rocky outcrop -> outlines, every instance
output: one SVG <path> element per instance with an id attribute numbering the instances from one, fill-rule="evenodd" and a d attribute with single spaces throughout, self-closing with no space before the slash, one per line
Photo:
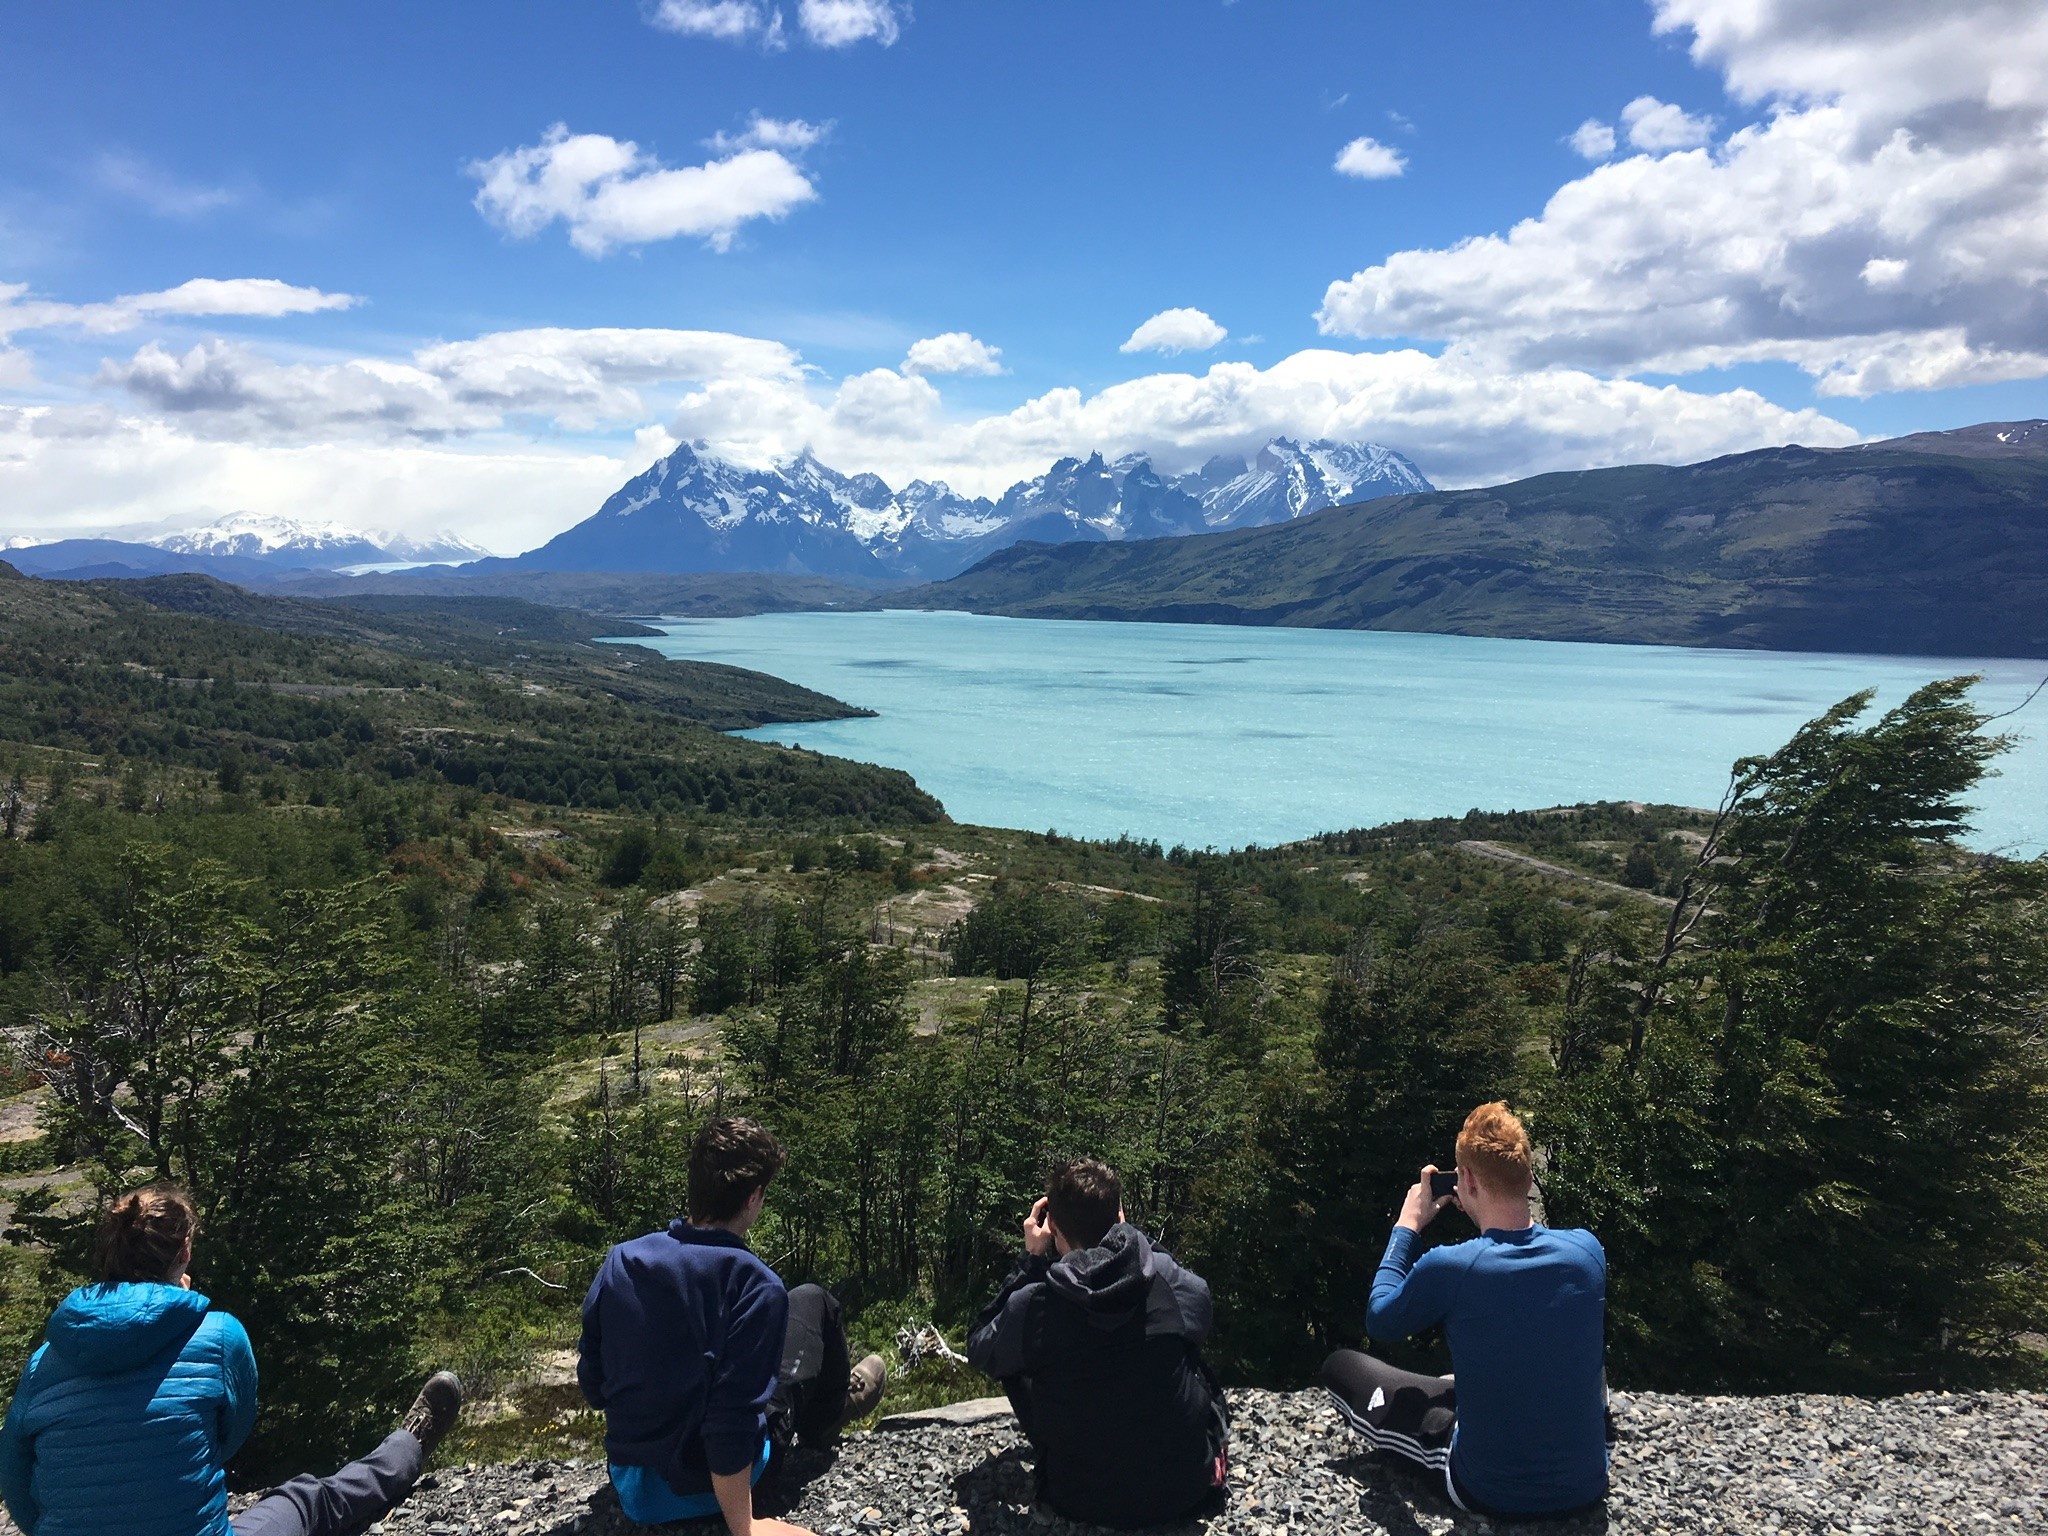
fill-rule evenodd
<path id="1" fill-rule="evenodd" d="M 1557 1535 L 1705 1532 L 1849 1533 L 2048 1530 L 2048 1498 L 2040 1473 L 2048 1458 L 2048 1394 L 1925 1394 L 1878 1401 L 1824 1397 L 1694 1398 L 1645 1394 L 1617 1399 L 1613 1489 L 1604 1514 L 1545 1527 Z M 780 1512 L 824 1536 L 1073 1536 L 1083 1531 L 1034 1504 L 1030 1455 L 1011 1419 L 964 1415 L 972 1423 L 935 1422 L 851 1437 L 832 1454 L 794 1457 Z M 1320 1393 L 1232 1392 L 1235 1420 L 1231 1495 L 1219 1514 L 1169 1529 L 1212 1536 L 1310 1536 L 1493 1530 L 1494 1523 L 1459 1514 L 1428 1479 L 1366 1450 L 1352 1438 Z M 398 1536 L 606 1536 L 642 1529 L 624 1521 L 609 1494 L 602 1465 L 583 1461 L 440 1469 L 377 1530 Z"/>

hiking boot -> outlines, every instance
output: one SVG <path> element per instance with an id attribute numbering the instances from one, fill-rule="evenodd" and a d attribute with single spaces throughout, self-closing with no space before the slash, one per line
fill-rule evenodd
<path id="1" fill-rule="evenodd" d="M 872 1414 L 880 1403 L 887 1377 L 886 1367 L 880 1355 L 870 1354 L 852 1367 L 849 1377 L 847 1398 L 841 1424 L 849 1424 Z"/>
<path id="2" fill-rule="evenodd" d="M 444 1370 L 434 1374 L 424 1384 L 401 1423 L 400 1428 L 412 1434 L 422 1444 L 422 1462 L 429 1458 L 458 1418 L 463 1402 L 463 1387 L 454 1372 Z"/>

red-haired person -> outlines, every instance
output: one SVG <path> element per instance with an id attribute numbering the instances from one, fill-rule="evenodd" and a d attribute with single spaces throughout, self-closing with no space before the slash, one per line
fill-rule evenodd
<path id="1" fill-rule="evenodd" d="M 1443 1478 L 1450 1498 L 1461 1509 L 1511 1518 L 1563 1514 L 1603 1500 L 1608 1476 L 1604 1375 L 1605 1259 L 1600 1243 L 1586 1230 L 1550 1230 L 1531 1216 L 1532 1155 L 1525 1127 L 1503 1102 L 1472 1110 L 1458 1138 L 1455 1191 L 1440 1197 L 1432 1192 L 1433 1165 L 1409 1189 L 1375 1277 L 1366 1328 L 1375 1340 L 1395 1340 L 1441 1325 L 1452 1355 L 1454 1376 L 1441 1378 L 1400 1371 L 1357 1351 L 1338 1351 L 1323 1365 L 1323 1379 L 1349 1423 L 1370 1442 Z M 1421 1251 L 1421 1232 L 1446 1205 L 1456 1202 L 1481 1231 L 1470 1241 Z"/>
<path id="2" fill-rule="evenodd" d="M 239 1322 L 190 1286 L 197 1213 L 187 1194 L 172 1185 L 154 1185 L 125 1194 L 110 1207 L 101 1229 L 96 1282 L 73 1291 L 55 1310 L 0 1426 L 0 1495 L 24 1536 L 356 1536 L 408 1496 L 426 1458 L 458 1416 L 462 1395 L 456 1376 L 445 1371 L 430 1378 L 402 1422 L 370 1455 L 325 1478 L 298 1476 L 229 1521 L 224 1465 L 244 1444 L 257 1418 L 257 1369 L 248 1336 Z"/>

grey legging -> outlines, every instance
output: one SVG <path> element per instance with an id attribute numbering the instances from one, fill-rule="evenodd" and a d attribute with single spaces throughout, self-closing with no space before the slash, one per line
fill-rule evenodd
<path id="1" fill-rule="evenodd" d="M 407 1430 L 393 1432 L 371 1453 L 323 1479 L 304 1474 L 272 1490 L 233 1521 L 234 1536 L 357 1536 L 383 1517 L 410 1493 L 420 1474 L 423 1457 L 420 1442 Z"/>

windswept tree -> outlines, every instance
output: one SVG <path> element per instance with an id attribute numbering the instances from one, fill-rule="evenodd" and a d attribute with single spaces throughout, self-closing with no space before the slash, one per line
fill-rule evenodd
<path id="1" fill-rule="evenodd" d="M 1738 762 L 1719 816 L 1648 953 L 1581 958 L 1581 986 L 1602 1020 L 1560 1048 L 1560 1078 L 1540 1127 L 1550 1158 L 1542 1183 L 1553 1217 L 1591 1225 L 1609 1246 L 1618 1362 L 1625 1373 L 1696 1387 L 1890 1389 L 1974 1379 L 2027 1358 L 2020 1336 L 2042 1317 L 2048 1284 L 2048 863 L 1982 859 L 1960 848 L 1969 794 L 2006 743 L 1966 701 L 1971 678 L 1932 683 L 1867 725 L 1871 695 L 1858 694 L 1802 728 L 1779 752 Z M 1602 974 L 1627 966 L 1625 986 L 1603 985 Z"/>

